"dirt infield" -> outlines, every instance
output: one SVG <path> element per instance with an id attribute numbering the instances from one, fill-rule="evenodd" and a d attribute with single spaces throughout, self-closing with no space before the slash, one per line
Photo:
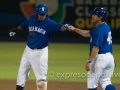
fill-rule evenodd
<path id="1" fill-rule="evenodd" d="M 78 82 L 69 82 L 55 81 L 49 81 L 48 84 L 48 90 L 87 90 L 86 85 L 86 83 Z M 16 90 L 15 87 L 16 81 L 14 80 L 0 80 L 0 90 Z M 36 90 L 36 86 L 35 81 L 30 81 L 28 80 L 27 82 L 24 90 Z M 120 90 L 120 84 L 114 84 L 117 90 Z M 102 90 L 100 86 L 98 87 L 99 89 L 97 90 Z"/>

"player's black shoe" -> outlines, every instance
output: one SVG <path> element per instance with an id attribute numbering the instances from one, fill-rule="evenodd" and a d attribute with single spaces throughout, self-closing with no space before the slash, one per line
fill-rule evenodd
<path id="1" fill-rule="evenodd" d="M 16 90 L 23 90 L 24 87 L 17 85 L 16 86 Z"/>

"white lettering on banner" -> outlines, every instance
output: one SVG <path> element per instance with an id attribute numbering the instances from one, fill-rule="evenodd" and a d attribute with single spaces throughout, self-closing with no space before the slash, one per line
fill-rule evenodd
<path id="1" fill-rule="evenodd" d="M 110 14 L 111 17 L 113 17 L 117 16 L 116 9 L 115 7 L 112 7 L 110 10 L 111 13 Z"/>
<path id="2" fill-rule="evenodd" d="M 86 7 L 85 10 L 85 15 L 90 16 L 91 16 L 90 12 L 89 7 Z"/>
<path id="3" fill-rule="evenodd" d="M 84 0 L 76 0 L 76 2 L 79 6 L 80 5 L 84 4 Z"/>
<path id="4" fill-rule="evenodd" d="M 77 7 L 75 11 L 76 13 L 76 15 L 81 16 L 85 15 L 82 13 L 84 12 L 83 9 L 85 9 L 81 6 L 80 6 L 78 7 Z"/>
<path id="5" fill-rule="evenodd" d="M 83 6 L 80 6 L 76 7 L 76 8 L 75 12 L 77 16 L 85 16 L 90 17 L 91 16 L 90 11 L 88 6 L 84 7 Z"/>
<path id="6" fill-rule="evenodd" d="M 120 7 L 118 7 L 118 16 L 120 16 Z"/>
<path id="7" fill-rule="evenodd" d="M 94 25 L 92 24 L 91 19 L 91 15 L 90 13 L 91 9 L 96 7 L 101 6 L 108 12 L 109 22 L 111 29 L 119 29 L 120 27 L 120 17 L 119 19 L 120 15 L 120 0 L 75 0 L 75 5 L 76 3 L 75 8 L 75 13 L 77 17 L 75 20 L 75 25 L 80 28 L 93 28 Z"/>
<path id="8" fill-rule="evenodd" d="M 120 6 L 120 0 L 76 0 L 76 4 L 79 5 L 84 5 L 82 4 L 89 5 L 100 5 L 98 4 L 107 5 L 115 5 L 119 4 Z"/>
<path id="9" fill-rule="evenodd" d="M 84 6 L 86 7 L 81 6 L 77 6 L 79 7 L 76 7 L 75 12 L 77 16 L 83 16 L 90 17 L 91 16 L 89 6 Z M 120 7 L 116 7 L 112 6 L 110 8 L 108 7 L 102 7 L 107 10 L 110 17 L 113 17 L 120 16 Z"/>
<path id="10" fill-rule="evenodd" d="M 110 17 L 119 17 L 120 15 L 120 7 L 113 6 L 109 7 L 105 6 L 107 7 L 102 7 L 107 10 Z"/>
<path id="11" fill-rule="evenodd" d="M 86 5 L 91 5 L 92 4 L 92 0 L 86 0 Z"/>
<path id="12" fill-rule="evenodd" d="M 30 28 L 29 26 L 29 31 L 35 31 L 41 33 L 41 34 L 45 34 L 46 33 L 46 29 L 45 31 L 44 29 L 32 26 Z"/>

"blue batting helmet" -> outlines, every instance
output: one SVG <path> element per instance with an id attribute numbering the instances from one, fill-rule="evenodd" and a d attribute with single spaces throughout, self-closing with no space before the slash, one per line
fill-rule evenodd
<path id="1" fill-rule="evenodd" d="M 104 8 L 100 7 L 96 7 L 92 12 L 91 10 L 91 14 L 94 14 L 100 16 L 104 18 L 107 18 L 107 12 Z"/>
<path id="2" fill-rule="evenodd" d="M 46 5 L 44 4 L 38 4 L 35 9 L 35 13 L 38 14 L 48 14 L 48 9 Z"/>

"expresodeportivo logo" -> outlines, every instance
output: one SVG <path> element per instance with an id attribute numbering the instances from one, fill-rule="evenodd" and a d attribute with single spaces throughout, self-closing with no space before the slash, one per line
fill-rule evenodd
<path id="1" fill-rule="evenodd" d="M 74 1 L 72 0 L 28 0 L 27 2 L 25 1 L 20 2 L 20 8 L 22 12 L 26 18 L 29 18 L 31 14 L 33 14 L 35 11 L 34 12 L 35 8 L 34 9 L 35 5 L 42 3 L 42 4 L 46 4 L 49 10 L 49 14 L 48 14 L 50 18 L 56 21 L 57 22 L 62 23 L 65 17 L 66 13 L 66 6 L 73 6 L 74 5 Z"/>
<path id="2" fill-rule="evenodd" d="M 115 77 L 120 77 L 120 72 L 113 73 L 111 76 L 111 73 L 99 74 L 101 73 L 95 73 L 91 74 L 82 72 L 65 72 L 67 73 L 61 72 L 57 72 L 49 71 L 47 75 L 49 78 L 54 78 L 52 77 L 57 78 L 61 78 L 66 79 L 75 78 L 73 79 L 77 78 L 75 79 L 81 78 L 92 77 L 96 77 L 97 78 L 101 76 L 102 77 L 110 77 L 108 76 Z"/>

